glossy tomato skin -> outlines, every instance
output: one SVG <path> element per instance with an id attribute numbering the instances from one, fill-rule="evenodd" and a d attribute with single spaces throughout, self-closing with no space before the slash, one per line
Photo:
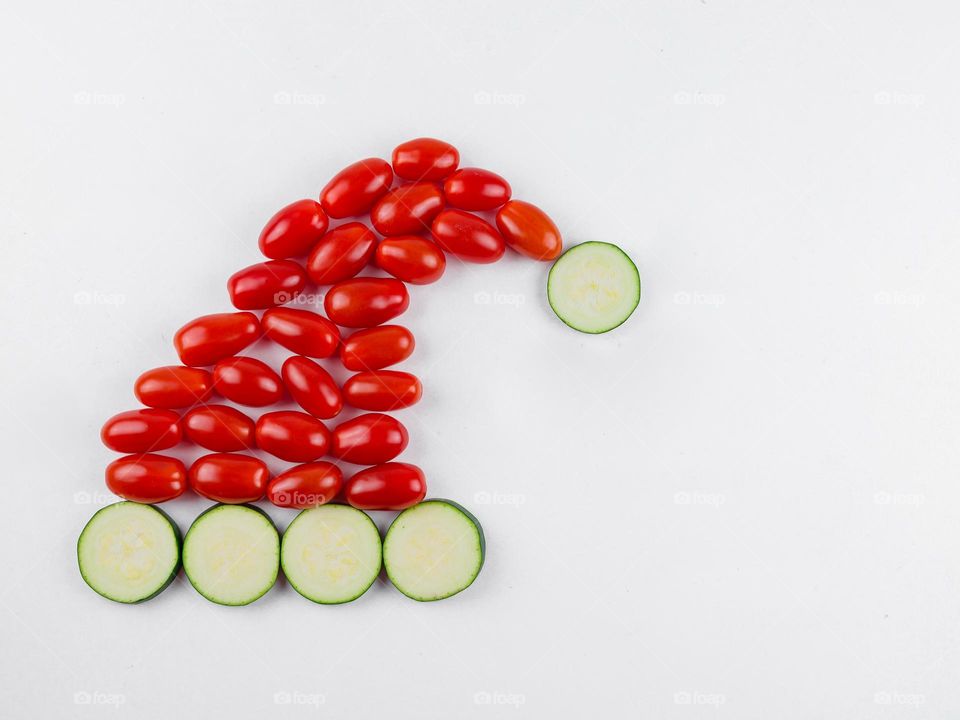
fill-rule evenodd
<path id="1" fill-rule="evenodd" d="M 408 446 L 408 432 L 402 423 L 391 416 L 378 413 L 367 413 L 344 422 L 334 428 L 331 454 L 339 459 L 352 463 L 363 465 L 374 465 L 390 461 L 396 457 Z"/>
<path id="2" fill-rule="evenodd" d="M 273 478 L 267 487 L 267 499 L 275 505 L 283 507 L 304 509 L 319 506 L 331 501 L 339 492 L 343 484 L 342 471 L 335 465 L 328 462 L 321 461 L 297 466 Z"/>
<path id="3" fill-rule="evenodd" d="M 353 277 L 367 265 L 375 250 L 377 239 L 375 234 L 360 222 L 351 222 L 340 226 L 330 231 L 316 244 L 307 261 L 307 271 L 312 281 L 319 285 L 328 285 Z"/>
<path id="4" fill-rule="evenodd" d="M 418 402 L 422 395 L 422 387 L 420 382 L 413 374 L 397 371 L 384 370 L 372 372 L 366 371 L 355 374 L 346 381 L 342 391 L 345 402 L 355 408 L 373 411 L 386 411 L 406 408 Z"/>
<path id="5" fill-rule="evenodd" d="M 323 209 L 330 217 L 341 218 L 359 215 L 368 212 L 376 201 L 389 190 L 393 177 L 393 172 L 389 163 L 379 158 L 367 158 L 345 168 L 335 175 L 321 192 L 320 199 Z"/>
<path id="6" fill-rule="evenodd" d="M 269 471 L 266 465 L 258 459 L 248 455 L 228 453 L 215 453 L 201 456 L 191 466 L 188 473 L 189 486 L 197 493 L 216 502 L 235 504 L 255 502 L 263 497 L 269 478 Z"/>
<path id="7" fill-rule="evenodd" d="M 184 433 L 193 442 L 207 449 L 219 452 L 230 452 L 252 448 L 255 444 L 255 426 L 253 420 L 243 413 L 229 406 L 221 405 L 208 405 L 193 409 L 184 415 L 182 422 Z"/>
<path id="8" fill-rule="evenodd" d="M 306 283 L 306 272 L 297 262 L 290 260 L 270 260 L 249 266 L 233 274 L 228 280 L 227 285 L 232 304 L 240 310 L 262 309 L 287 303 L 303 290 Z"/>
<path id="9" fill-rule="evenodd" d="M 404 283 L 395 279 L 363 277 L 344 281 L 333 286 L 325 295 L 324 306 L 328 318 L 338 325 L 353 328 L 372 327 L 383 323 L 403 313 L 409 307 L 409 296 Z"/>
<path id="10" fill-rule="evenodd" d="M 371 221 L 377 231 L 386 236 L 405 235 L 414 234 L 428 229 L 432 220 L 444 208 L 444 197 L 439 187 L 433 183 L 423 182 L 404 185 L 392 189 L 378 201 L 371 211 Z"/>
<path id="11" fill-rule="evenodd" d="M 274 404 L 282 398 L 284 390 L 280 376 L 265 363 L 255 358 L 237 356 L 219 361 L 214 367 L 213 374 L 215 387 L 218 393 L 229 400 L 242 405 L 261 407 Z"/>
<path id="12" fill-rule="evenodd" d="M 340 338 L 339 330 L 333 322 L 312 311 L 290 308 L 271 308 L 264 313 L 261 323 L 265 335 L 273 341 L 297 354 L 317 358 L 330 357 L 337 349 Z"/>
<path id="13" fill-rule="evenodd" d="M 505 251 L 505 241 L 496 229 L 482 218 L 460 210 L 449 209 L 443 211 L 434 219 L 431 230 L 434 239 L 441 248 L 456 255 L 466 261 L 477 263 L 491 263 L 500 259 Z"/>
<path id="14" fill-rule="evenodd" d="M 343 341 L 339 358 L 346 369 L 355 371 L 378 370 L 400 362 L 410 357 L 415 347 L 414 335 L 407 329 L 398 325 L 385 325 L 354 332 Z"/>
<path id="15" fill-rule="evenodd" d="M 408 283 L 422 285 L 437 281 L 444 273 L 446 262 L 444 252 L 432 241 L 421 237 L 409 235 L 384 238 L 377 247 L 375 257 L 378 266 L 398 279 Z"/>
<path id="16" fill-rule="evenodd" d="M 313 461 L 327 454 L 332 444 L 332 434 L 320 420 L 308 414 L 295 411 L 276 411 L 262 415 L 256 422 L 256 441 L 259 448 L 285 461 L 301 463 Z"/>
<path id="17" fill-rule="evenodd" d="M 187 486 L 187 470 L 183 463 L 178 459 L 156 454 L 145 454 L 141 455 L 129 455 L 119 458 L 108 465 L 105 472 L 106 485 L 111 492 L 129 501 L 148 504 L 165 502 L 182 495 Z"/>
<path id="18" fill-rule="evenodd" d="M 170 448 L 178 444 L 183 439 L 179 415 L 171 410 L 150 408 L 121 412 L 108 419 L 101 429 L 101 441 L 112 450 L 124 453 L 146 453 Z"/>
<path id="19" fill-rule="evenodd" d="M 147 407 L 166 409 L 184 408 L 208 399 L 213 393 L 213 375 L 204 369 L 181 366 L 163 366 L 146 371 L 137 378 L 134 385 L 134 392 L 138 400 Z"/>
<path id="20" fill-rule="evenodd" d="M 392 166 L 397 177 L 415 181 L 433 181 L 442 180 L 456 170 L 460 160 L 459 153 L 453 145 L 438 139 L 424 137 L 415 139 L 402 143 L 395 148 L 392 154 Z"/>
<path id="21" fill-rule="evenodd" d="M 335 417 L 343 408 L 343 399 L 340 389 L 327 371 L 314 361 L 302 356 L 293 356 L 285 360 L 280 371 L 285 385 L 295 401 L 305 410 L 313 416 L 324 419 Z"/>
<path id="22" fill-rule="evenodd" d="M 451 206 L 465 210 L 478 211 L 492 210 L 504 204 L 510 199 L 512 190 L 509 184 L 505 179 L 493 172 L 478 168 L 461 168 L 445 180 L 443 190 L 447 203 Z"/>
<path id="23" fill-rule="evenodd" d="M 426 484 L 424 475 L 421 469 L 414 465 L 406 463 L 389 462 L 359 471 L 346 482 L 345 493 L 347 501 L 353 507 L 364 510 L 402 510 L 422 501 L 426 493 Z"/>
<path id="24" fill-rule="evenodd" d="M 236 354 L 254 342 L 260 336 L 260 325 L 257 316 L 249 312 L 236 312 L 207 315 L 194 319 L 179 329 L 174 336 L 174 344 L 182 363 L 189 366 L 201 366 L 212 365 L 222 359 Z"/>
<path id="25" fill-rule="evenodd" d="M 526 256 L 538 260 L 550 261 L 556 259 L 562 252 L 562 240 L 559 230 L 553 221 L 539 208 L 533 204 L 517 200 L 510 200 L 496 214 L 496 225 L 510 248 Z"/>
<path id="26" fill-rule="evenodd" d="M 328 219 L 320 204 L 312 199 L 303 199 L 285 206 L 270 219 L 260 234 L 259 245 L 261 252 L 269 259 L 283 259 L 306 255 L 327 230 Z"/>

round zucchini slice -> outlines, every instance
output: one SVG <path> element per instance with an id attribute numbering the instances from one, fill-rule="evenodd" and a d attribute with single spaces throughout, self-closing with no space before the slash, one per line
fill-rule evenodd
<path id="1" fill-rule="evenodd" d="M 450 597 L 469 587 L 477 577 L 483 565 L 485 552 L 485 539 L 479 521 L 463 507 L 453 501 L 431 498 L 401 512 L 388 529 L 383 548 L 384 562 L 388 576 L 395 587 L 410 598 L 420 601 L 433 601 Z"/>
<path id="2" fill-rule="evenodd" d="M 259 509 L 248 505 L 219 504 L 205 511 L 191 525 L 183 541 L 183 566 L 190 583 L 204 597 L 214 603 L 231 606 L 247 605 L 260 598 L 272 588 L 278 576 L 280 537 L 271 519 Z"/>
<path id="3" fill-rule="evenodd" d="M 556 260 L 549 273 L 547 284 L 548 301 L 556 314 L 567 325 L 580 332 L 598 334 L 610 331 L 625 322 L 637 306 L 640 300 L 641 286 L 639 273 L 633 261 L 617 246 L 602 242 L 586 242 L 569 249 Z"/>
<path id="4" fill-rule="evenodd" d="M 178 528 L 166 514 L 151 505 L 122 501 L 105 507 L 97 511 L 83 529 L 77 543 L 78 564 L 82 578 L 96 592 L 106 598 L 121 603 L 139 603 L 156 596 L 172 583 L 179 569 L 181 540 Z"/>
<path id="5" fill-rule="evenodd" d="M 281 564 L 286 578 L 296 591 L 308 599 L 321 604 L 339 604 L 349 602 L 363 595 L 376 579 L 382 566 L 382 548 L 379 530 L 371 518 L 362 511 L 346 505 L 329 504 L 305 510 L 296 517 L 285 531 L 281 549 Z"/>

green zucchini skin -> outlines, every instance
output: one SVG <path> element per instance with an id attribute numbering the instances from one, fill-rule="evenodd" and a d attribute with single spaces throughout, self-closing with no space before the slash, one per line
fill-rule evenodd
<path id="1" fill-rule="evenodd" d="M 100 508 L 90 519 L 84 527 L 84 531 L 92 523 L 97 516 L 109 509 L 119 505 L 145 505 L 159 514 L 167 521 L 171 528 L 176 542 L 178 559 L 167 580 L 152 594 L 143 598 L 132 601 L 119 600 L 103 593 L 96 589 L 88 579 L 80 565 L 80 544 L 83 538 L 83 530 L 78 538 L 76 545 L 76 549 L 78 561 L 78 567 L 81 577 L 87 586 L 99 595 L 113 602 L 129 605 L 139 604 L 150 600 L 156 597 L 169 587 L 177 577 L 182 566 L 182 534 L 176 522 L 165 512 L 155 505 L 147 505 L 130 501 L 121 501 Z"/>

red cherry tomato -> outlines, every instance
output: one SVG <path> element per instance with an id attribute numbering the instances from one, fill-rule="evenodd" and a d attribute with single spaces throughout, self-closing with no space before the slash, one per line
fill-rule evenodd
<path id="1" fill-rule="evenodd" d="M 328 226 L 328 219 L 319 203 L 311 199 L 303 199 L 295 202 L 281 209 L 270 219 L 260 234 L 259 245 L 261 251 L 267 258 L 280 259 L 306 255 L 326 231 Z"/>
<path id="2" fill-rule="evenodd" d="M 409 305 L 409 295 L 403 282 L 395 279 L 361 277 L 337 283 L 325 294 L 324 305 L 327 315 L 335 324 L 353 328 L 370 327 L 381 324 L 403 313 Z"/>
<path id="3" fill-rule="evenodd" d="M 294 356 L 287 359 L 282 365 L 281 372 L 284 383 L 295 401 L 310 414 L 323 419 L 329 419 L 339 414 L 343 405 L 343 399 L 339 387 L 327 371 L 314 361 L 302 356 Z"/>
<path id="4" fill-rule="evenodd" d="M 393 174 L 390 164 L 380 158 L 367 158 L 344 168 L 321 190 L 320 199 L 323 208 L 330 217 L 339 218 L 360 215 L 368 212 L 373 205 L 391 186 Z"/>
<path id="5" fill-rule="evenodd" d="M 185 491 L 187 484 L 187 470 L 183 463 L 178 459 L 156 454 L 127 455 L 114 461 L 107 466 L 105 473 L 106 485 L 111 492 L 127 500 L 140 503 L 161 503 L 178 497 Z"/>
<path id="6" fill-rule="evenodd" d="M 175 446 L 181 441 L 182 435 L 179 415 L 171 410 L 161 409 L 141 409 L 119 413 L 108 419 L 101 429 L 101 438 L 104 445 L 115 451 L 125 453 L 146 453 L 156 450 L 162 450 Z"/>
<path id="7" fill-rule="evenodd" d="M 263 330 L 268 338 L 291 351 L 300 355 L 318 358 L 328 357 L 336 351 L 340 337 L 339 330 L 335 324 L 318 314 L 311 311 L 289 308 L 271 308 L 264 313 L 261 322 Z"/>
<path id="8" fill-rule="evenodd" d="M 378 266 L 398 279 L 411 284 L 428 284 L 436 281 L 443 275 L 446 263 L 443 251 L 432 241 L 416 236 L 396 236 L 386 238 L 377 246 L 375 258 Z"/>
<path id="9" fill-rule="evenodd" d="M 271 260 L 249 266 L 233 274 L 228 280 L 227 285 L 232 304 L 240 310 L 262 309 L 287 303 L 303 290 L 306 283 L 306 273 L 298 263 L 290 260 Z"/>
<path id="10" fill-rule="evenodd" d="M 414 234 L 429 228 L 431 222 L 444 206 L 444 198 L 440 188 L 430 182 L 403 185 L 391 190 L 378 201 L 371 211 L 371 221 L 377 231 L 384 235 L 390 236 Z"/>
<path id="11" fill-rule="evenodd" d="M 388 415 L 377 413 L 367 413 L 342 423 L 335 428 L 333 435 L 332 455 L 347 462 L 364 465 L 373 465 L 390 461 L 401 453 L 408 445 L 408 432 L 402 423 Z"/>
<path id="12" fill-rule="evenodd" d="M 353 277 L 368 263 L 375 249 L 377 238 L 371 230 L 360 222 L 352 222 L 340 226 L 330 231 L 316 244 L 307 261 L 307 271 L 311 279 L 318 285 L 332 284 Z"/>
<path id="13" fill-rule="evenodd" d="M 338 467 L 330 463 L 321 461 L 297 466 L 273 478 L 267 489 L 267 498 L 275 505 L 282 507 L 305 509 L 325 504 L 334 498 L 341 489 L 343 482 L 342 472 Z"/>
<path id="14" fill-rule="evenodd" d="M 500 259 L 505 251 L 505 241 L 493 226 L 481 218 L 463 211 L 447 209 L 440 213 L 434 220 L 431 228 L 434 239 L 443 249 L 456 255 L 464 260 L 477 263 L 491 263 Z"/>
<path id="15" fill-rule="evenodd" d="M 174 345 L 183 364 L 190 366 L 212 365 L 219 360 L 236 354 L 256 340 L 260 334 L 260 326 L 256 315 L 249 312 L 237 312 L 207 315 L 195 319 L 180 328 L 174 336 Z"/>
<path id="16" fill-rule="evenodd" d="M 247 455 L 227 453 L 215 453 L 200 457 L 191 466 L 188 473 L 189 486 L 197 493 L 212 500 L 223 503 L 237 504 L 255 502 L 263 497 L 269 478 L 268 467 L 258 459 Z"/>
<path id="17" fill-rule="evenodd" d="M 344 340 L 341 348 L 340 357 L 345 368 L 355 371 L 370 370 L 378 370 L 403 361 L 411 355 L 415 346 L 414 336 L 408 329 L 397 325 L 385 325 L 355 332 Z"/>
<path id="18" fill-rule="evenodd" d="M 511 189 L 509 183 L 502 177 L 490 171 L 478 168 L 461 168 L 446 179 L 442 190 L 447 202 L 454 207 L 466 210 L 477 211 L 492 210 L 502 205 L 511 198 Z"/>
<path id="19" fill-rule="evenodd" d="M 417 466 L 405 463 L 389 462 L 359 471 L 347 481 L 345 490 L 347 502 L 353 507 L 364 510 L 402 510 L 418 503 L 426 496 L 426 486 L 424 474 Z"/>
<path id="20" fill-rule="evenodd" d="M 220 395 L 238 404 L 259 407 L 271 405 L 279 400 L 283 394 L 283 385 L 280 376 L 264 362 L 254 358 L 237 356 L 219 361 L 214 367 L 213 374 L 215 386 Z"/>
<path id="21" fill-rule="evenodd" d="M 437 139 L 429 138 L 418 138 L 399 144 L 392 153 L 392 163 L 395 174 L 400 178 L 416 181 L 429 181 L 442 180 L 456 169 L 459 163 L 459 153 L 453 145 Z"/>
<path id="22" fill-rule="evenodd" d="M 185 435 L 193 442 L 205 448 L 219 452 L 229 452 L 251 448 L 255 446 L 254 435 L 255 426 L 253 420 L 243 413 L 229 406 L 221 405 L 209 405 L 193 409 L 184 416 L 182 423 Z"/>
<path id="23" fill-rule="evenodd" d="M 213 393 L 213 377 L 207 370 L 178 366 L 163 366 L 146 371 L 137 378 L 134 385 L 134 393 L 140 402 L 149 407 L 171 409 L 186 407 L 207 400 Z"/>
<path id="24" fill-rule="evenodd" d="M 408 407 L 419 401 L 422 395 L 422 387 L 420 381 L 410 373 L 396 371 L 385 370 L 374 372 L 360 372 L 349 378 L 343 386 L 343 397 L 346 403 L 358 409 L 376 411 L 387 411 Z"/>
<path id="25" fill-rule="evenodd" d="M 326 454 L 332 443 L 332 435 L 325 425 L 319 420 L 308 414 L 295 411 L 278 411 L 261 415 L 256 424 L 256 441 L 259 448 L 285 461 L 301 463 L 314 461 Z"/>
<path id="26" fill-rule="evenodd" d="M 514 250 L 536 260 L 554 260 L 562 253 L 562 238 L 556 225 L 542 210 L 533 204 L 517 200 L 510 200 L 498 211 L 496 217 L 496 224 L 507 244 Z"/>

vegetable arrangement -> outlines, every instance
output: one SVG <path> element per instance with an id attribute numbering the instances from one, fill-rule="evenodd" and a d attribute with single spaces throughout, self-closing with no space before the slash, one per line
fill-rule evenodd
<path id="1" fill-rule="evenodd" d="M 120 412 L 105 423 L 100 434 L 105 446 L 124 455 L 106 467 L 106 485 L 125 500 L 97 511 L 82 531 L 77 547 L 81 577 L 100 595 L 125 604 L 149 600 L 172 582 L 181 564 L 191 585 L 210 602 L 243 606 L 263 596 L 274 585 L 280 568 L 296 592 L 321 605 L 354 601 L 372 585 L 383 566 L 395 587 L 414 600 L 429 601 L 450 597 L 472 584 L 484 563 L 485 543 L 479 520 L 452 500 L 426 499 L 426 478 L 419 466 L 395 460 L 408 445 L 408 430 L 390 412 L 416 405 L 423 393 L 416 376 L 393 368 L 414 353 L 415 338 L 407 328 L 390 323 L 409 307 L 407 284 L 432 284 L 443 276 L 449 254 L 464 262 L 493 263 L 509 249 L 534 260 L 555 261 L 548 280 L 548 302 L 564 323 L 585 333 L 603 333 L 623 323 L 639 303 L 640 283 L 636 267 L 621 249 L 606 243 L 583 243 L 562 254 L 561 234 L 553 222 L 539 207 L 513 198 L 509 182 L 489 170 L 459 167 L 459 152 L 447 142 L 423 137 L 397 146 L 389 162 L 371 157 L 344 168 L 321 191 L 319 201 L 301 199 L 276 212 L 261 232 L 258 246 L 267 260 L 239 270 L 226 283 L 235 311 L 199 316 L 175 332 L 174 345 L 182 365 L 148 369 L 135 382 L 134 393 L 145 408 Z M 181 542 L 179 530 L 154 504 L 176 499 L 188 489 L 218 503 L 197 517 Z M 276 370 L 260 360 L 239 354 L 262 337 L 294 353 Z M 252 503 L 265 499 L 278 507 L 302 510 L 281 537 L 271 519 Z M 326 286 L 322 313 L 285 306 L 310 285 Z M 190 464 L 158 453 L 186 441 L 212 451 Z M 216 396 L 248 408 L 269 408 L 288 395 L 302 410 L 274 410 L 254 418 L 232 406 L 215 402 Z M 272 478 L 266 463 L 248 452 L 255 449 L 296 465 Z M 369 510 L 400 511 L 382 540 Z M 353 374 L 340 386 L 320 361 L 337 362 Z M 328 424 L 348 406 L 365 412 L 328 428 Z M 368 466 L 345 479 L 340 462 Z M 360 276 L 371 263 L 393 277 Z M 353 219 L 331 228 L 330 221 L 369 215 L 371 227 Z"/>

